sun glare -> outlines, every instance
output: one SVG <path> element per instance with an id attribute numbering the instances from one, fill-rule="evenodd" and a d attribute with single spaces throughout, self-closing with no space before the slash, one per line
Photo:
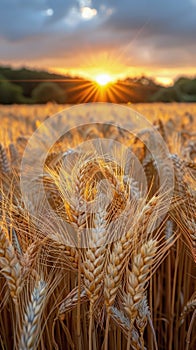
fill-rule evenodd
<path id="1" fill-rule="evenodd" d="M 98 84 L 101 86 L 104 86 L 111 82 L 112 80 L 111 76 L 107 74 L 100 74 L 96 76 L 95 80 L 97 83 Z"/>

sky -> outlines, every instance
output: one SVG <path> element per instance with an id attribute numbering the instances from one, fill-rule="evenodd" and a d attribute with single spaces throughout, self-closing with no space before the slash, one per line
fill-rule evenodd
<path id="1" fill-rule="evenodd" d="M 183 75 L 196 76 L 196 0 L 0 0 L 0 64 L 18 67 L 22 66 L 45 69 L 57 72 L 86 76 L 93 79 L 96 75 L 105 73 L 111 75 L 114 79 L 128 76 L 145 75 L 155 78 L 163 83 L 168 84 L 177 77 Z"/>

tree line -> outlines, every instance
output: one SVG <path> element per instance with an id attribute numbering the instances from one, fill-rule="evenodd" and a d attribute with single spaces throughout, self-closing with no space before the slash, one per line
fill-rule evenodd
<path id="1" fill-rule="evenodd" d="M 181 77 L 170 87 L 164 87 L 157 84 L 151 79 L 145 77 L 135 78 L 128 78 L 115 83 L 112 88 L 113 94 L 106 93 L 103 101 L 103 93 L 101 97 L 96 92 L 95 86 L 95 93 L 88 96 L 88 90 L 93 83 L 78 77 L 64 76 L 43 71 L 30 70 L 25 68 L 17 69 L 13 69 L 10 67 L 0 67 L 0 104 L 43 104 L 49 102 L 53 102 L 61 104 L 72 104 L 84 102 L 83 98 L 86 96 L 88 102 L 99 101 L 121 103 L 136 102 L 196 102 L 196 78 L 190 79 L 186 77 Z"/>

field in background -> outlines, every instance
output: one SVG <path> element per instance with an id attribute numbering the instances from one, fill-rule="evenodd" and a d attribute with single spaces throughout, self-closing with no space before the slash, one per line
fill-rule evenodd
<path id="1" fill-rule="evenodd" d="M 164 222 L 151 233 L 147 229 L 150 223 L 152 228 L 158 214 L 152 217 L 154 205 L 160 203 L 160 212 L 165 205 L 164 198 L 156 195 L 159 188 L 157 166 L 147 148 L 137 139 L 118 129 L 111 126 L 87 127 L 71 131 L 67 138 L 58 141 L 54 148 L 50 150 L 46 160 L 44 184 L 49 202 L 54 211 L 77 231 L 93 222 L 97 236 L 91 238 L 93 242 L 100 240 L 100 248 L 82 249 L 66 246 L 65 241 L 58 231 L 58 225 L 54 232 L 49 218 L 48 225 L 39 229 L 35 220 L 26 210 L 20 191 L 20 164 L 28 139 L 44 120 L 68 107 L 54 104 L 27 106 L 0 106 L 0 266 L 0 348 L 7 350 L 20 349 L 59 350 L 63 349 L 70 350 L 131 350 L 194 350 L 196 342 L 195 322 L 196 318 L 196 219 L 196 104 L 132 104 L 127 106 L 137 111 L 152 122 L 168 147 L 174 170 L 174 185 L 173 199 Z M 73 162 L 69 151 L 80 142 L 96 137 L 108 138 L 113 134 L 116 140 L 129 146 L 137 156 L 142 165 L 147 179 L 148 195 L 141 200 L 141 190 L 135 178 L 125 176 L 126 161 L 119 165 L 113 160 L 93 159 L 93 147 L 85 159 L 76 154 Z M 128 205 L 127 217 L 131 216 L 131 230 L 113 244 L 108 244 L 107 249 L 102 247 L 103 237 L 99 232 L 107 234 L 107 230 L 114 217 L 120 215 L 123 210 L 125 200 Z M 77 208 L 82 199 L 92 202 L 96 199 L 97 184 L 101 179 L 108 179 L 114 192 L 112 202 L 108 205 L 97 207 L 97 212 L 88 214 L 88 218 Z M 61 157 L 70 157 L 70 163 L 74 170 L 70 182 L 68 176 L 63 179 L 64 187 L 59 179 Z M 148 130 L 143 130 L 147 141 L 153 142 L 153 137 Z M 115 116 L 115 122 L 121 125 L 122 116 Z M 74 119 L 66 121 L 70 127 L 74 125 Z M 85 118 L 81 115 L 81 124 L 86 122 Z M 162 170 L 167 172 L 167 162 Z M 39 206 L 39 192 L 36 199 Z M 43 216 L 42 226 L 46 222 Z"/>
<path id="2" fill-rule="evenodd" d="M 18 105 L 6 106 L 0 105 L 0 139 L 8 143 L 12 138 L 13 142 L 18 136 L 25 135 L 31 135 L 39 125 L 39 123 L 45 120 L 45 118 L 53 116 L 56 113 L 61 111 L 70 106 L 53 104 L 50 103 L 45 105 L 36 105 L 32 106 L 22 105 L 23 106 Z M 152 122 L 159 119 L 164 122 L 168 122 L 168 124 L 175 132 L 180 132 L 191 126 L 191 129 L 196 126 L 196 104 L 173 103 L 167 104 L 158 103 L 154 104 L 135 104 L 125 105 L 137 111 Z M 121 120 L 115 120 L 117 124 Z M 7 136 L 8 140 L 6 141 Z"/>

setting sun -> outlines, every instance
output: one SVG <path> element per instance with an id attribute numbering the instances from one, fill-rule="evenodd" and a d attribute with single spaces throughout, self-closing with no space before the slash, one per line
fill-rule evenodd
<path id="1" fill-rule="evenodd" d="M 110 82 L 112 81 L 112 79 L 110 75 L 106 74 L 101 74 L 97 75 L 95 79 L 97 83 L 101 86 L 105 86 L 106 85 Z"/>

